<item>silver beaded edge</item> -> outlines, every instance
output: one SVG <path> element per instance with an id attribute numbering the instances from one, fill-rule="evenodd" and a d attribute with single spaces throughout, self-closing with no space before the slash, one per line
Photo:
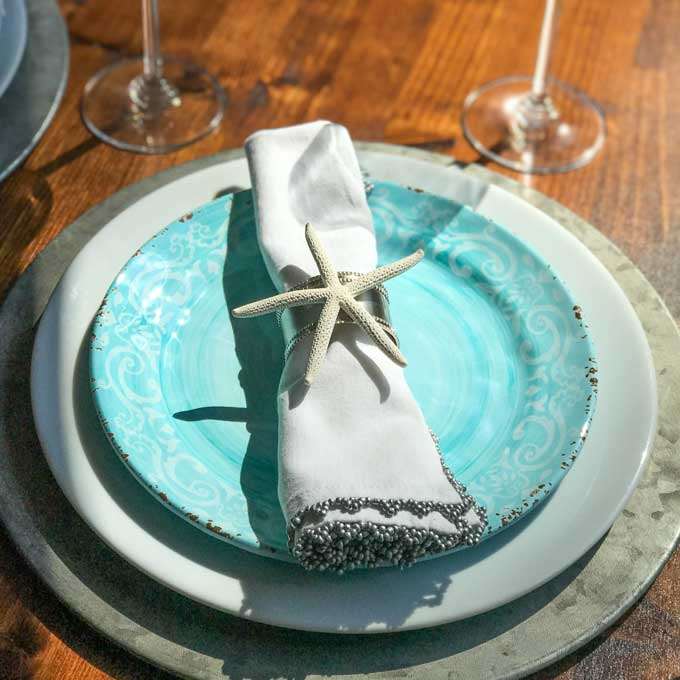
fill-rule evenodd
<path id="1" fill-rule="evenodd" d="M 307 506 L 290 519 L 287 530 L 289 551 L 305 569 L 340 573 L 357 568 L 368 568 L 392 564 L 403 568 L 426 556 L 448 551 L 462 545 L 472 546 L 479 542 L 487 525 L 487 513 L 455 478 L 444 461 L 437 437 L 431 432 L 445 476 L 461 497 L 460 503 L 446 503 L 408 499 L 382 499 L 363 497 L 338 497 Z M 458 529 L 459 534 L 451 535 L 432 530 L 364 521 L 340 521 L 322 522 L 329 510 L 339 510 L 350 515 L 367 508 L 376 509 L 386 518 L 391 518 L 403 509 L 420 518 L 432 512 L 438 512 Z M 471 526 L 463 517 L 473 508 L 480 520 L 479 526 Z M 310 522 L 315 522 L 315 526 L 304 526 Z"/>

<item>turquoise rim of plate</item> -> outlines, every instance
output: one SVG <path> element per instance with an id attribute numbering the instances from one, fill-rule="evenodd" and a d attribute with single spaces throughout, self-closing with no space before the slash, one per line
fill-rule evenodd
<path id="1" fill-rule="evenodd" d="M 273 316 L 235 321 L 228 309 L 275 292 L 257 246 L 251 191 L 217 198 L 170 224 L 135 253 L 112 283 L 93 322 L 90 346 L 92 398 L 104 429 L 116 452 L 135 477 L 164 504 L 205 531 L 247 550 L 287 560 L 285 523 L 276 495 L 276 393 L 283 360 L 282 337 Z M 597 400 L 597 362 L 582 312 L 549 264 L 510 232 L 455 201 L 386 182 L 375 182 L 369 197 L 381 262 L 394 260 L 420 247 L 426 251 L 423 263 L 389 285 L 393 321 L 408 359 L 407 380 L 430 426 L 439 438 L 443 458 L 458 479 L 489 512 L 489 524 L 483 538 L 496 534 L 530 512 L 549 496 L 576 460 L 587 435 Z"/>

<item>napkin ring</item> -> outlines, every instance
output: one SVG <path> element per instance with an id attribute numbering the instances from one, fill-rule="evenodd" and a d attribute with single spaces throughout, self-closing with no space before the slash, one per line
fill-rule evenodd
<path id="1" fill-rule="evenodd" d="M 277 313 L 277 319 L 283 334 L 285 346 L 284 356 L 286 361 L 293 350 L 302 339 L 314 332 L 318 321 L 320 307 L 317 303 L 281 309 Z M 357 295 L 355 299 L 361 305 L 370 313 L 398 347 L 399 343 L 397 333 L 392 326 L 389 307 L 389 295 L 383 284 L 378 285 Z M 320 276 L 313 276 L 289 290 L 299 290 L 322 287 L 323 282 Z M 341 310 L 335 322 L 336 326 L 351 324 L 358 325 L 351 317 Z M 359 273 L 344 271 L 337 273 L 341 283 L 346 284 L 361 275 Z"/>

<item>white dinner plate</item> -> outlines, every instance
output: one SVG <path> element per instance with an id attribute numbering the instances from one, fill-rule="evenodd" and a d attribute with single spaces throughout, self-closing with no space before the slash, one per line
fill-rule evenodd
<path id="1" fill-rule="evenodd" d="M 505 532 L 473 549 L 420 564 L 403 572 L 393 569 L 356 572 L 345 578 L 305 572 L 297 566 L 259 557 L 207 536 L 159 505 L 125 470 L 107 443 L 89 399 L 87 356 L 89 325 L 113 277 L 143 242 L 172 220 L 229 188 L 250 186 L 246 162 L 241 158 L 208 167 L 158 188 L 118 215 L 95 236 L 73 261 L 50 300 L 36 336 L 32 367 L 32 398 L 37 430 L 50 467 L 69 500 L 95 531 L 132 564 L 167 586 L 208 605 L 244 617 L 281 626 L 329 632 L 374 632 L 431 626 L 467 617 L 500 606 L 542 585 L 580 557 L 603 536 L 629 498 L 647 461 L 656 422 L 656 386 L 651 354 L 642 327 L 625 295 L 599 261 L 577 240 L 553 220 L 520 199 L 496 187 L 483 185 L 454 167 L 400 156 L 398 149 L 362 145 L 359 160 L 372 176 L 422 188 L 476 207 L 479 212 L 509 228 L 543 256 L 579 301 L 589 323 L 599 362 L 599 400 L 589 437 L 575 466 L 544 507 Z"/>

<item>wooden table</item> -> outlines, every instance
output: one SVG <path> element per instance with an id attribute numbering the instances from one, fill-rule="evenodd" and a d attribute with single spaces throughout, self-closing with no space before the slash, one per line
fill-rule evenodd
<path id="1" fill-rule="evenodd" d="M 459 113 L 464 95 L 480 83 L 499 76 L 530 71 L 541 17 L 541 0 L 223 0 L 161 3 L 163 46 L 168 53 L 190 55 L 215 73 L 230 95 L 230 106 L 217 133 L 175 154 L 150 158 L 119 152 L 92 139 L 79 120 L 78 103 L 86 79 L 111 59 L 141 51 L 139 0 L 61 0 L 72 42 L 70 82 L 61 108 L 49 131 L 22 167 L 0 187 L 0 296 L 51 239 L 83 212 L 125 186 L 175 164 L 240 145 L 253 130 L 326 117 L 347 125 L 355 139 L 396 142 L 448 153 L 463 161 L 480 160 L 460 136 Z M 677 320 L 680 310 L 680 267 L 675 260 L 680 237 L 680 50 L 680 4 L 679 0 L 564 0 L 559 40 L 553 62 L 553 73 L 595 96 L 607 111 L 609 136 L 603 153 L 584 170 L 550 177 L 522 177 L 521 181 L 553 197 L 600 228 L 638 264 L 665 298 Z M 28 569 L 0 529 L 0 680 L 28 677 L 35 680 L 160 678 L 165 676 L 112 646 L 73 617 Z M 680 676 L 680 557 L 676 554 L 640 603 L 603 637 L 536 677 L 547 678 L 675 678 Z"/>

